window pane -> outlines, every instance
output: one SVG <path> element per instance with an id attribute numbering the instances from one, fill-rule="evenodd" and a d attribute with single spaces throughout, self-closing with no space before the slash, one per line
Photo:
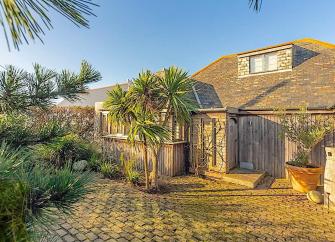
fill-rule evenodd
<path id="1" fill-rule="evenodd" d="M 265 60 L 266 58 L 266 70 L 269 71 L 277 70 L 278 66 L 277 58 L 277 54 L 275 53 L 270 53 L 272 54 L 267 54 Z"/>
<path id="2" fill-rule="evenodd" d="M 251 73 L 263 72 L 264 70 L 263 65 L 264 67 L 264 56 L 262 55 L 260 56 L 256 56 L 250 57 L 250 69 Z"/>

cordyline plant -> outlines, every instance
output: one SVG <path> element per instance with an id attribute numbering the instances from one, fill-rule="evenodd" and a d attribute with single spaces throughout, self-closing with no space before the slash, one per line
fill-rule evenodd
<path id="1" fill-rule="evenodd" d="M 193 83 L 186 72 L 179 68 L 175 67 L 169 67 L 155 74 L 149 71 L 145 71 L 139 74 L 139 76 L 133 80 L 128 92 L 123 91 L 119 86 L 109 93 L 109 96 L 103 105 L 110 111 L 111 119 L 130 126 L 130 130 L 128 139 L 133 142 L 136 139 L 140 139 L 144 144 L 144 168 L 146 176 L 146 186 L 149 190 L 148 159 L 148 147 L 153 151 L 153 155 L 151 176 L 151 189 L 158 190 L 158 170 L 159 154 L 165 140 L 166 142 L 171 136 L 171 131 L 169 128 L 169 123 L 173 114 L 178 123 L 189 122 L 191 118 L 191 112 L 197 108 L 191 96 Z"/>
<path id="2" fill-rule="evenodd" d="M 105 101 L 104 106 L 109 109 L 112 121 L 126 125 L 130 127 L 128 137 L 128 141 L 134 145 L 136 141 L 141 141 L 143 145 L 144 160 L 143 161 L 145 177 L 145 185 L 147 190 L 149 190 L 149 176 L 148 153 L 149 148 L 161 142 L 167 138 L 168 134 L 168 130 L 161 125 L 155 123 L 157 117 L 156 114 L 159 113 L 156 109 L 157 105 L 155 105 L 153 100 L 157 100 L 158 94 L 154 77 L 149 71 L 139 73 L 139 76 L 133 80 L 133 84 L 128 91 L 123 91 L 119 85 L 110 92 L 106 101 Z"/>
<path id="3" fill-rule="evenodd" d="M 278 114 L 280 118 L 280 122 L 282 130 L 281 135 L 282 138 L 286 137 L 297 145 L 297 151 L 293 160 L 288 163 L 295 166 L 304 167 L 308 167 L 312 166 L 310 158 L 311 152 L 316 145 L 323 140 L 326 135 L 334 130 L 333 121 L 335 121 L 331 118 L 318 115 L 313 115 L 306 110 L 308 109 L 303 106 L 298 113 L 292 114 L 287 113 L 285 110 L 279 111 Z"/>

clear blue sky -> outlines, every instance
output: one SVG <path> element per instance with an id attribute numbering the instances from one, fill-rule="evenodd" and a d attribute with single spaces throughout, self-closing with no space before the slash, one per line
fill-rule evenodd
<path id="1" fill-rule="evenodd" d="M 263 5 L 260 13 L 255 13 L 248 8 L 248 0 L 95 0 L 101 6 L 95 9 L 96 17 L 90 18 L 91 29 L 80 29 L 53 13 L 54 29 L 46 33 L 44 45 L 38 42 L 23 46 L 20 51 L 9 52 L 1 35 L 0 60 L 0 65 L 13 64 L 31 71 L 32 63 L 36 62 L 57 70 L 66 68 L 77 71 L 81 60 L 86 59 L 102 73 L 103 80 L 92 86 L 97 87 L 123 82 L 135 76 L 143 69 L 150 69 L 154 71 L 173 65 L 177 65 L 192 73 L 207 65 L 212 61 L 223 55 L 306 37 L 316 38 L 321 40 L 335 43 L 335 0 L 329 0 L 316 1 L 312 0 L 263 0 Z"/>

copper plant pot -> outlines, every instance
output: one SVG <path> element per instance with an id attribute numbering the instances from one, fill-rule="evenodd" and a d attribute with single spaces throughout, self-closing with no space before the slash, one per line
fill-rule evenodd
<path id="1" fill-rule="evenodd" d="M 319 167 L 315 168 L 306 168 L 294 166 L 286 164 L 286 166 L 292 186 L 294 190 L 301 192 L 306 193 L 310 191 L 316 190 L 320 177 L 323 172 L 323 168 Z"/>

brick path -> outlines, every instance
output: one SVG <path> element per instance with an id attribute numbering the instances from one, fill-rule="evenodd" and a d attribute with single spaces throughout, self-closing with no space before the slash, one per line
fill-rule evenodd
<path id="1" fill-rule="evenodd" d="M 211 181 L 193 177 L 180 177 L 169 179 L 165 195 L 151 195 L 145 194 L 121 182 L 106 180 L 98 180 L 95 185 L 95 192 L 89 195 L 79 204 L 74 214 L 61 216 L 59 224 L 52 229 L 57 235 L 59 241 L 199 241 L 335 241 L 335 213 L 329 213 L 322 206 L 313 204 L 307 201 L 305 196 L 288 189 L 286 181 L 278 179 L 269 190 L 251 190 L 241 186 Z"/>

